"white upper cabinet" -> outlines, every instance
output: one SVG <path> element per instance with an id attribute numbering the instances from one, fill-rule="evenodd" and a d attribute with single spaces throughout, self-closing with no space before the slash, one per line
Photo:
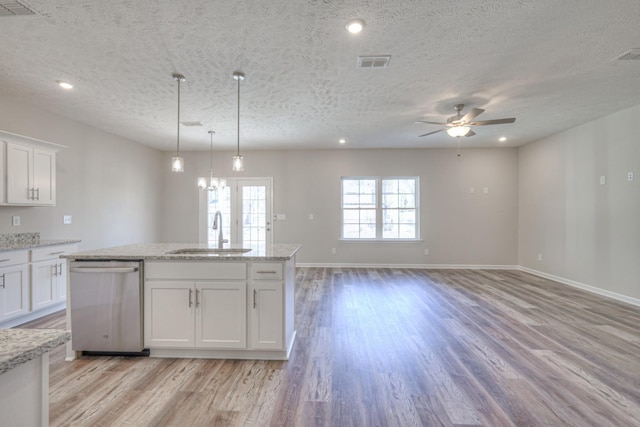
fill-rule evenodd
<path id="1" fill-rule="evenodd" d="M 0 203 L 7 205 L 38 206 L 54 206 L 56 201 L 56 152 L 65 147 L 51 143 L 0 131 L 0 139 L 2 143 L 0 166 L 3 170 L 0 179 Z"/>

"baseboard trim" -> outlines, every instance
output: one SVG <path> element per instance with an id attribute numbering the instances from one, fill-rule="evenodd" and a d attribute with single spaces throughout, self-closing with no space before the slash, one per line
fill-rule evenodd
<path id="1" fill-rule="evenodd" d="M 579 282 L 543 272 L 522 266 L 518 266 L 517 269 L 530 274 L 564 284 L 592 293 L 636 306 L 640 308 L 640 299 L 613 292 Z"/>
<path id="2" fill-rule="evenodd" d="M 392 264 L 370 263 L 296 263 L 296 267 L 307 268 L 394 268 L 417 269 L 460 269 L 483 270 L 518 270 L 518 265 L 473 265 L 451 264 Z"/>

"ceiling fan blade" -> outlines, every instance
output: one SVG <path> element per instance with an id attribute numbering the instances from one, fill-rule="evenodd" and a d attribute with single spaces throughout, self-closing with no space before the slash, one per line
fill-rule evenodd
<path id="1" fill-rule="evenodd" d="M 435 131 L 434 131 L 421 135 L 418 136 L 421 137 L 422 137 L 430 135 L 444 131 L 446 129 L 440 129 Z"/>
<path id="2" fill-rule="evenodd" d="M 475 126 L 492 125 L 497 124 L 506 124 L 515 122 L 516 118 L 506 118 L 502 119 L 499 119 L 482 121 L 472 122 L 468 123 L 468 125 Z"/>
<path id="3" fill-rule="evenodd" d="M 415 122 L 416 123 L 424 123 L 431 124 L 444 125 L 442 126 L 447 125 L 447 123 L 437 122 L 427 121 L 423 120 L 420 120 Z"/>
<path id="4" fill-rule="evenodd" d="M 485 111 L 484 109 L 474 108 L 473 109 L 463 116 L 460 120 L 462 122 L 468 122 L 472 120 L 477 116 Z"/>
<path id="5" fill-rule="evenodd" d="M 466 137 L 468 137 L 476 135 L 476 133 L 471 130 L 469 130 L 465 136 Z"/>

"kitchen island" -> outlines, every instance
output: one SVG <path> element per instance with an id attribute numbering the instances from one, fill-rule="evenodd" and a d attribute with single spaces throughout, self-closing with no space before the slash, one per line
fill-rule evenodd
<path id="1" fill-rule="evenodd" d="M 294 312 L 295 253 L 300 249 L 300 244 L 272 244 L 260 249 L 248 249 L 232 246 L 221 251 L 202 244 L 136 244 L 63 255 L 68 259 L 78 261 L 142 261 L 144 270 L 142 282 L 144 346 L 152 357 L 180 357 L 287 360 L 295 339 Z M 71 325 L 73 301 L 72 295 L 67 314 Z M 67 352 L 68 360 L 77 356 L 70 345 Z"/>
<path id="2" fill-rule="evenodd" d="M 0 426 L 46 426 L 49 422 L 49 360 L 48 353 L 70 339 L 70 332 L 65 330 L 45 329 L 0 329 Z"/>

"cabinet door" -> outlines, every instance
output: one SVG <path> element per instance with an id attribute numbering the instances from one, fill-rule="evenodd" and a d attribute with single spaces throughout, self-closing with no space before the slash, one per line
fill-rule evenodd
<path id="1" fill-rule="evenodd" d="M 51 260 L 38 263 L 33 263 L 31 267 L 32 279 L 32 287 L 31 298 L 32 310 L 37 310 L 53 304 L 57 302 L 57 295 L 56 284 L 57 278 L 56 273 L 58 263 L 57 260 Z"/>
<path id="2" fill-rule="evenodd" d="M 194 318 L 195 314 L 195 293 L 193 287 L 193 282 L 161 281 L 147 281 L 145 285 L 144 304 L 144 334 L 145 348 L 168 348 L 191 347 L 195 346 Z"/>
<path id="3" fill-rule="evenodd" d="M 283 334 L 283 282 L 254 281 L 251 286 L 249 298 L 250 324 L 251 343 L 250 347 L 256 349 L 277 349 L 279 350 L 284 348 Z"/>
<path id="4" fill-rule="evenodd" d="M 32 178 L 33 174 L 32 170 L 33 164 L 33 148 L 18 144 L 7 143 L 7 202 L 17 204 L 33 204 L 33 189 Z"/>
<path id="5" fill-rule="evenodd" d="M 57 260 L 57 264 L 56 287 L 56 302 L 66 301 L 67 297 L 67 260 Z"/>
<path id="6" fill-rule="evenodd" d="M 0 270 L 0 321 L 6 320 L 29 312 L 28 265 L 17 265 L 19 266 L 10 267 Z"/>
<path id="7" fill-rule="evenodd" d="M 34 199 L 34 204 L 47 205 L 55 205 L 55 152 L 38 149 L 34 149 L 33 154 L 33 177 Z"/>
<path id="8" fill-rule="evenodd" d="M 246 331 L 247 327 L 246 306 L 246 282 L 234 281 L 225 282 L 219 281 L 211 282 L 196 282 L 196 346 L 206 348 L 235 349 L 246 349 Z"/>

